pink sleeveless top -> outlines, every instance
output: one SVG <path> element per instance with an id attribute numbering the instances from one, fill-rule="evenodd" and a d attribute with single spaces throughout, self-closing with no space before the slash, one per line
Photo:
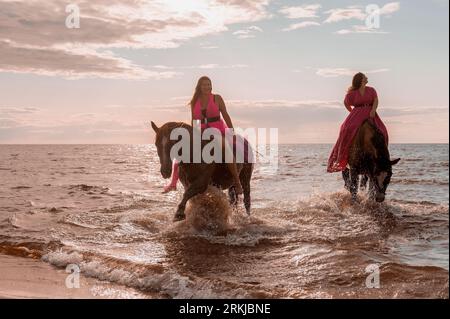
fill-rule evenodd
<path id="1" fill-rule="evenodd" d="M 210 93 L 208 104 L 206 111 L 206 114 L 208 118 L 220 117 L 220 110 L 218 104 L 214 100 L 214 95 Z M 220 120 L 216 122 L 211 122 L 207 124 L 201 124 L 201 129 L 210 128 L 215 128 L 219 129 L 222 134 L 225 134 L 225 129 L 226 131 L 227 125 L 221 117 Z M 201 99 L 199 98 L 196 103 L 194 107 L 193 114 L 193 120 L 202 120 L 203 118 L 202 112 Z"/>

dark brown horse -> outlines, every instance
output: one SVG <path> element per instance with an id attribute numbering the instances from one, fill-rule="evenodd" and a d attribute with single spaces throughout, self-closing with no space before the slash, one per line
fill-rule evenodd
<path id="1" fill-rule="evenodd" d="M 392 176 L 392 167 L 398 163 L 401 159 L 391 160 L 388 148 L 383 135 L 376 127 L 371 120 L 366 120 L 361 126 L 356 135 L 350 147 L 348 164 L 350 168 L 343 171 L 343 176 L 345 183 L 345 187 L 349 190 L 352 195 L 352 200 L 356 202 L 357 196 L 359 175 L 362 175 L 361 188 L 365 188 L 368 180 L 369 182 L 369 194 L 371 199 L 375 199 L 378 202 L 384 202 L 386 191 Z"/>
<path id="2" fill-rule="evenodd" d="M 163 178 L 167 179 L 171 177 L 173 160 L 170 155 L 171 148 L 182 138 L 175 140 L 170 140 L 171 132 L 177 128 L 184 128 L 189 132 L 190 140 L 190 159 L 189 163 L 179 162 L 179 178 L 184 187 L 185 191 L 176 213 L 174 217 L 174 221 L 180 221 L 185 219 L 185 208 L 189 199 L 206 191 L 208 185 L 212 184 L 228 191 L 231 204 L 236 205 L 238 201 L 238 196 L 234 188 L 234 180 L 231 171 L 231 163 L 225 163 L 224 158 L 219 162 L 205 163 L 203 160 L 199 163 L 194 163 L 193 158 L 193 141 L 193 130 L 192 126 L 184 123 L 169 122 L 159 128 L 154 122 L 150 122 L 156 134 L 155 143 L 160 161 L 161 167 L 161 174 Z M 250 193 L 250 182 L 254 166 L 253 161 L 249 161 L 248 155 L 244 163 L 236 163 L 239 177 L 243 190 L 245 207 L 248 215 L 250 213 L 251 202 Z M 202 149 L 210 141 L 201 141 Z M 222 148 L 226 140 L 223 139 Z M 252 152 L 249 148 L 248 152 Z M 226 154 L 223 150 L 222 154 Z"/>

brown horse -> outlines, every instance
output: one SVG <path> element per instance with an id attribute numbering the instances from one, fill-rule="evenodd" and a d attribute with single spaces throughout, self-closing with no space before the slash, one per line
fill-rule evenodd
<path id="1" fill-rule="evenodd" d="M 363 175 L 361 182 L 361 188 L 365 188 L 368 180 L 369 182 L 369 194 L 371 199 L 375 199 L 378 202 L 384 202 L 386 191 L 392 176 L 392 167 L 398 163 L 401 159 L 390 160 L 390 154 L 383 135 L 373 123 L 371 120 L 366 120 L 359 129 L 350 147 L 348 164 L 350 168 L 343 171 L 343 176 L 345 183 L 345 187 L 349 190 L 352 195 L 352 200 L 356 202 L 357 196 L 359 175 Z"/>
<path id="2" fill-rule="evenodd" d="M 184 123 L 169 122 L 159 128 L 154 122 L 150 122 L 156 134 L 155 143 L 160 161 L 161 167 L 160 171 L 163 178 L 167 179 L 171 177 L 173 160 L 170 155 L 170 150 L 180 139 L 171 141 L 170 137 L 173 130 L 177 128 L 184 128 L 189 132 L 190 140 L 190 159 L 189 163 L 179 162 L 179 178 L 184 187 L 185 191 L 176 213 L 174 217 L 174 221 L 180 221 L 185 219 L 185 208 L 189 199 L 206 191 L 208 185 L 212 184 L 223 189 L 228 189 L 230 201 L 233 205 L 237 205 L 238 197 L 234 188 L 234 181 L 232 173 L 231 164 L 224 161 L 220 162 L 205 163 L 203 160 L 199 163 L 194 163 L 193 158 L 193 130 L 192 126 Z M 236 163 L 239 177 L 243 190 L 244 198 L 244 202 L 247 214 L 250 214 L 251 201 L 250 194 L 250 182 L 252 175 L 254 165 L 252 161 L 248 161 L 248 155 L 244 163 Z M 210 141 L 201 141 L 202 149 Z M 222 150 L 225 141 L 223 137 Z M 221 154 L 226 154 L 223 150 Z M 248 152 L 252 152 L 249 148 Z"/>

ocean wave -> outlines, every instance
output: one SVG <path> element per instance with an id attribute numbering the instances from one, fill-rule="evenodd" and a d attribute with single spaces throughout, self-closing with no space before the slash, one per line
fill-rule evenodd
<path id="1" fill-rule="evenodd" d="M 448 186 L 449 184 L 448 179 L 447 181 L 443 180 L 431 179 L 398 179 L 394 177 L 392 181 L 392 182 L 396 184 L 407 185 L 425 185 L 444 186 Z"/>
<path id="2" fill-rule="evenodd" d="M 8 219 L 9 223 L 15 228 L 32 232 L 37 232 L 46 231 L 53 225 L 54 225 L 58 218 L 54 212 L 35 210 L 30 211 L 22 212 L 17 212 L 11 215 Z"/>
<path id="3" fill-rule="evenodd" d="M 30 241 L 30 239 L 26 240 L 19 238 L 15 240 L 8 238 L 8 240 L 0 241 L 0 253 L 13 256 L 24 257 L 36 259 L 40 258 L 44 255 L 46 251 L 58 249 L 63 245 L 58 241 Z"/>
<path id="4" fill-rule="evenodd" d="M 98 191 L 102 193 L 105 193 L 109 191 L 109 187 L 91 185 L 83 184 L 77 184 L 75 185 L 69 185 L 69 187 L 68 188 L 72 190 L 78 190 L 86 192 L 93 191 Z"/>
<path id="5" fill-rule="evenodd" d="M 425 278 L 429 278 L 436 282 L 441 282 L 442 286 L 441 290 L 436 292 L 438 298 L 448 298 L 448 291 L 449 283 L 448 270 L 444 269 L 440 267 L 432 266 L 417 266 L 407 265 L 399 263 L 393 262 L 388 262 L 382 264 L 380 268 L 380 277 L 384 280 L 388 282 L 415 282 L 419 280 L 423 280 Z"/>
<path id="6" fill-rule="evenodd" d="M 126 286 L 136 288 L 145 291 L 152 291 L 160 293 L 163 296 L 171 298 L 213 298 L 224 297 L 224 295 L 215 293 L 211 281 L 181 275 L 175 271 L 170 269 L 166 269 L 160 265 L 156 265 L 153 267 L 126 263 L 109 258 L 102 258 L 99 256 L 91 256 L 80 253 L 61 250 L 57 250 L 48 253 L 42 257 L 42 260 L 59 267 L 65 267 L 70 264 L 76 264 L 80 269 L 81 273 L 86 276 L 96 278 L 100 280 L 112 282 Z M 228 297 L 241 297 L 237 291 Z"/>

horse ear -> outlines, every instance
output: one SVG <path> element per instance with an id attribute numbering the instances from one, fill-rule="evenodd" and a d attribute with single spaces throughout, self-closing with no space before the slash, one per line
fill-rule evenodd
<path id="1" fill-rule="evenodd" d="M 156 124 L 152 121 L 151 120 L 151 125 L 154 131 L 157 133 L 159 129 Z"/>
<path id="2" fill-rule="evenodd" d="M 393 160 L 391 160 L 391 165 L 393 166 L 397 164 L 400 160 L 400 158 Z"/>

